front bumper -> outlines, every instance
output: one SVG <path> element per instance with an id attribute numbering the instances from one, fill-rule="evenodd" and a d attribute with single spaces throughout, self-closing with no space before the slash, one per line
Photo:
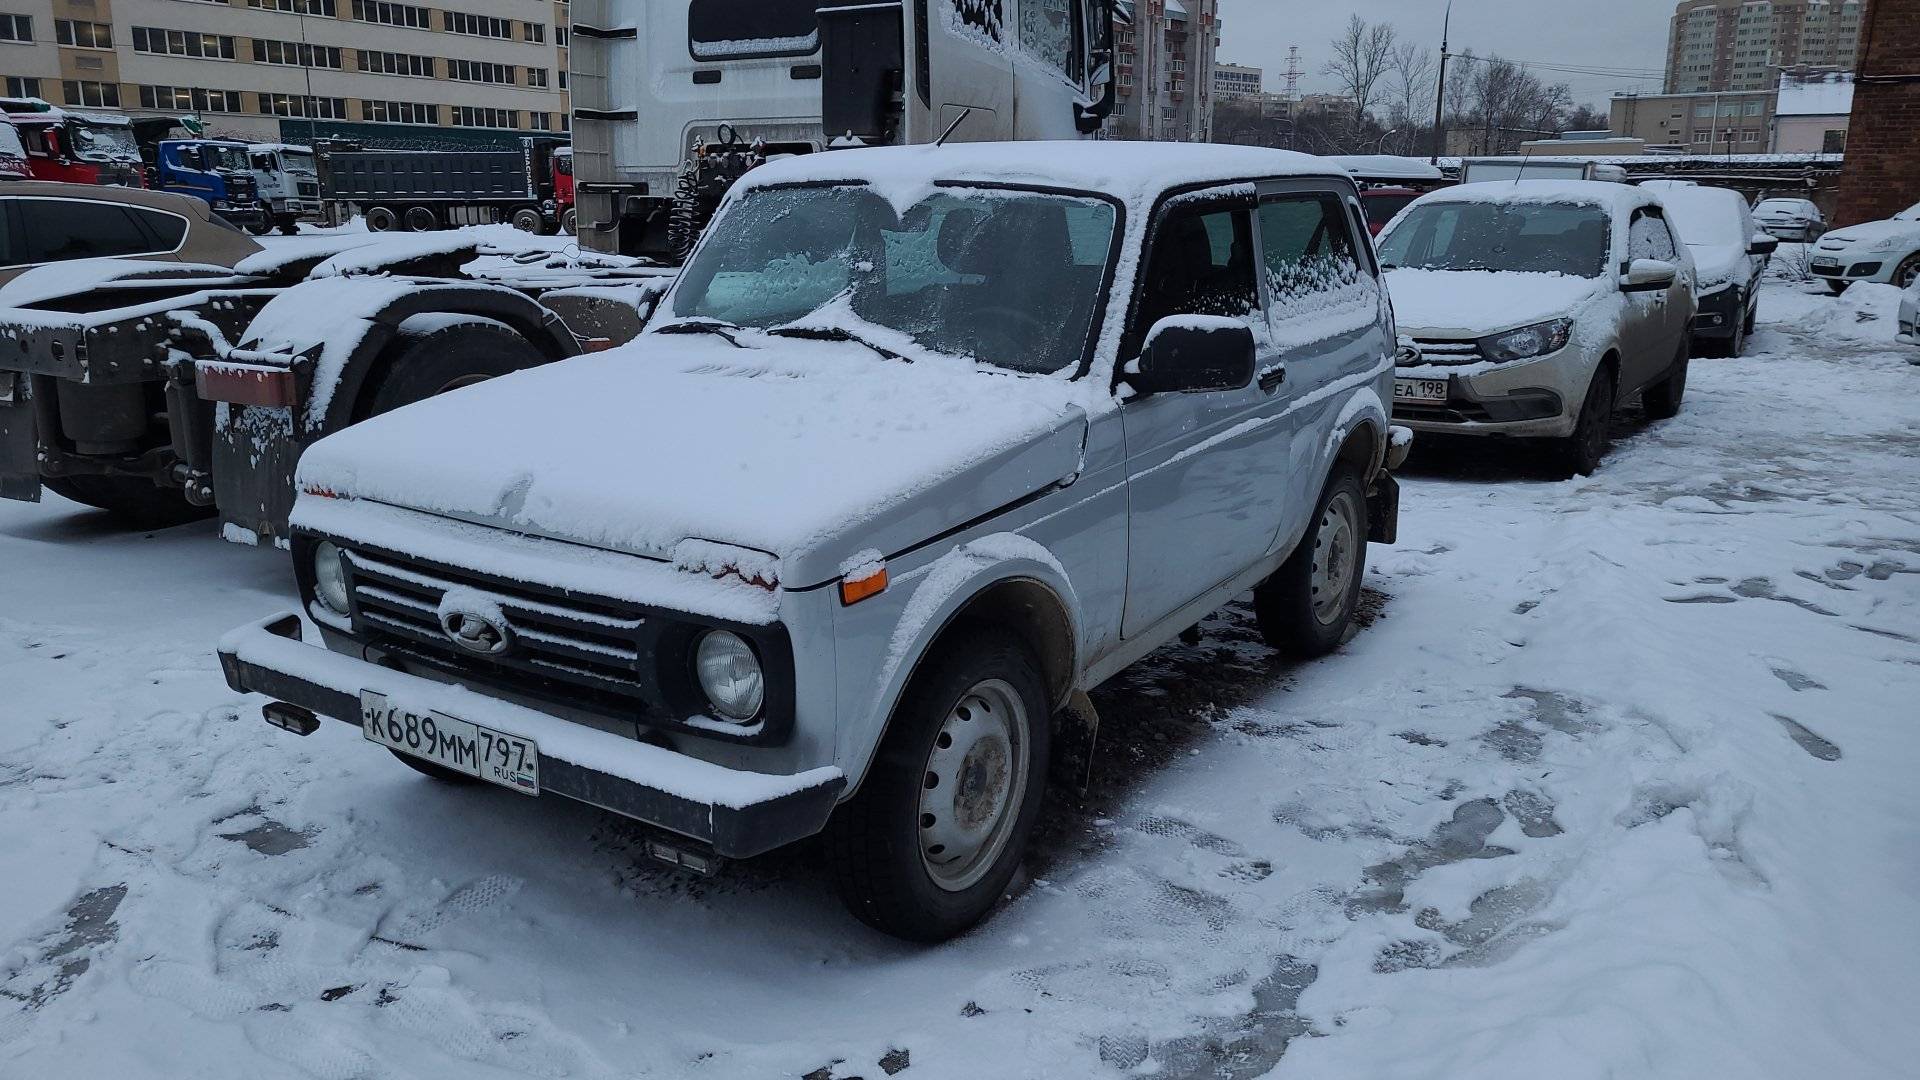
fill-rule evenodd
<path id="1" fill-rule="evenodd" d="M 1746 311 L 1745 294 L 1741 289 L 1730 285 L 1715 292 L 1699 297 L 1698 308 L 1691 327 L 1692 336 L 1696 339 L 1721 339 L 1734 337 L 1739 327 L 1744 323 Z"/>
<path id="2" fill-rule="evenodd" d="M 212 213 L 228 222 L 243 227 L 262 224 L 266 219 L 268 212 L 262 205 L 256 202 L 232 203 L 225 207 L 215 207 Z"/>
<path id="3" fill-rule="evenodd" d="M 1849 282 L 1870 281 L 1885 281 L 1890 277 L 1895 253 L 1849 252 L 1837 253 L 1816 248 L 1810 255 L 1809 270 L 1812 275 L 1825 280 Z"/>
<path id="4" fill-rule="evenodd" d="M 1500 436 L 1523 438 L 1559 438 L 1572 434 L 1579 404 L 1593 367 L 1583 359 L 1578 345 L 1572 345 L 1540 358 L 1461 373 L 1442 363 L 1398 368 L 1394 374 L 1401 379 L 1449 380 L 1448 400 L 1444 403 L 1394 401 L 1393 421 L 1419 433 Z"/>
<path id="5" fill-rule="evenodd" d="M 735 770 L 476 693 L 459 686 L 440 683 L 303 643 L 299 617 L 285 613 L 233 631 L 219 645 L 220 664 L 229 686 L 238 691 L 257 693 L 359 726 L 361 692 L 368 689 L 405 703 L 411 710 L 440 712 L 533 741 L 540 751 L 540 792 L 583 802 L 661 828 L 706 846 L 723 858 L 749 858 L 820 832 L 847 784 L 841 769 L 826 766 L 788 777 Z"/>

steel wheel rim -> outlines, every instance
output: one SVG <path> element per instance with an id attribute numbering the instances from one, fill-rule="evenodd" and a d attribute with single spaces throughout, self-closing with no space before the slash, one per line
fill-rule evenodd
<path id="1" fill-rule="evenodd" d="M 1350 493 L 1342 490 L 1329 501 L 1316 528 L 1310 584 L 1314 617 L 1321 625 L 1331 625 L 1338 620 L 1345 607 L 1353 586 L 1353 572 L 1359 545 L 1358 511 Z"/>
<path id="2" fill-rule="evenodd" d="M 960 696 L 945 716 L 924 767 L 916 824 L 922 864 L 934 884 L 946 892 L 961 892 L 975 885 L 988 875 L 1009 843 L 1024 802 L 1029 753 L 1029 719 L 1024 701 L 1011 684 L 999 679 L 982 680 Z"/>
<path id="3" fill-rule="evenodd" d="M 1611 411 L 1611 389 L 1603 384 L 1590 396 L 1587 406 L 1591 413 L 1583 441 L 1588 460 L 1596 462 L 1604 450 L 1607 434 L 1607 425 Z"/>

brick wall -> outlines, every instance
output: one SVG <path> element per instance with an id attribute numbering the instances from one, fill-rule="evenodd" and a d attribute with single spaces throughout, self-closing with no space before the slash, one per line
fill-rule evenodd
<path id="1" fill-rule="evenodd" d="M 1835 225 L 1847 225 L 1885 217 L 1920 202 L 1920 0 L 1872 0 L 1863 19 L 1861 52 Z"/>

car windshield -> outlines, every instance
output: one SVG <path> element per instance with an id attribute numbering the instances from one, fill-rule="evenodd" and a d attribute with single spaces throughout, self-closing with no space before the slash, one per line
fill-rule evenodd
<path id="1" fill-rule="evenodd" d="M 1442 201 L 1412 206 L 1379 241 L 1379 257 L 1384 266 L 1459 271 L 1512 271 L 1567 274 L 1582 277 L 1601 277 L 1606 269 L 1609 239 L 1609 216 L 1605 210 L 1593 204 L 1524 202 Z"/>
<path id="2" fill-rule="evenodd" d="M 74 156 L 86 161 L 139 161 L 139 150 L 131 127 L 87 123 L 77 120 L 70 127 Z"/>
<path id="3" fill-rule="evenodd" d="M 861 184 L 766 189 L 750 192 L 723 213 L 687 267 L 674 294 L 673 315 L 679 320 L 805 336 L 850 336 L 883 352 L 909 357 L 916 350 L 963 357 L 1012 371 L 1052 374 L 1081 363 L 1111 256 L 1117 216 L 1114 206 L 1100 199 L 972 187 L 946 187 L 897 213 L 887 199 Z"/>
<path id="4" fill-rule="evenodd" d="M 239 146 L 205 145 L 206 160 L 214 170 L 245 171 L 249 169 L 249 162 L 245 148 Z"/>

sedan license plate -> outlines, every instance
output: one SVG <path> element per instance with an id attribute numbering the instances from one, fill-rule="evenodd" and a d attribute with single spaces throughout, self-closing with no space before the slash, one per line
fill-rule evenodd
<path id="1" fill-rule="evenodd" d="M 1396 378 L 1394 385 L 1394 397 L 1396 401 L 1443 403 L 1448 399 L 1449 379 Z"/>
<path id="2" fill-rule="evenodd" d="M 392 703 L 383 693 L 361 691 L 363 733 L 367 739 L 400 752 L 438 764 L 447 769 L 532 795 L 539 794 L 539 751 L 535 742 L 433 711 L 420 713 Z"/>
<path id="3" fill-rule="evenodd" d="M 1826 271 L 1837 272 L 1840 268 L 1839 264 L 1836 260 L 1820 259 L 1816 259 L 1811 261 L 1811 269 L 1818 271 Z"/>

